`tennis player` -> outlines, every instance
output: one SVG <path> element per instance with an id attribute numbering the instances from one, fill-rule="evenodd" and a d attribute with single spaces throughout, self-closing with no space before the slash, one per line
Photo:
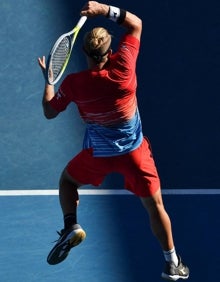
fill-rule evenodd
<path id="1" fill-rule="evenodd" d="M 136 69 L 136 63 L 139 51 L 142 28 L 142 22 L 140 18 L 128 11 L 94 1 L 89 1 L 82 8 L 81 15 L 90 18 L 103 15 L 103 21 L 108 19 L 120 28 L 124 28 L 125 31 L 119 42 L 117 50 L 114 54 L 111 48 L 111 34 L 103 27 L 96 27 L 84 35 L 83 49 L 88 63 L 88 69 L 67 76 L 56 92 L 53 86 L 46 83 L 42 102 L 45 116 L 49 119 L 54 118 L 61 112 L 65 110 L 69 104 L 73 102 L 77 105 L 81 117 L 87 125 L 82 150 L 70 160 L 61 175 L 59 187 L 59 197 L 64 219 L 64 229 L 59 233 L 60 237 L 46 259 L 49 264 L 57 264 L 61 262 L 67 257 L 70 250 L 84 240 L 86 234 L 77 221 L 77 207 L 79 200 L 77 188 L 89 184 L 96 186 L 100 185 L 108 173 L 116 172 L 122 174 L 125 180 L 125 188 L 140 198 L 141 202 L 148 212 L 152 231 L 160 243 L 165 259 L 165 267 L 162 273 L 163 278 L 175 281 L 180 278 L 185 279 L 189 278 L 189 269 L 184 264 L 175 249 L 170 219 L 164 207 L 161 194 L 160 181 L 153 157 L 149 140 L 143 135 L 140 115 L 138 109 L 136 91 L 137 86 Z M 45 57 L 37 59 L 43 71 L 45 70 Z"/>

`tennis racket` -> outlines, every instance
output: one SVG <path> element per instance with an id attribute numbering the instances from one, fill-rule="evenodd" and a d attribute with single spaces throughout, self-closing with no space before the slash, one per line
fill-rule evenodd
<path id="1" fill-rule="evenodd" d="M 46 65 L 45 76 L 46 81 L 51 85 L 55 85 L 59 80 L 63 74 L 66 68 L 75 42 L 78 34 L 80 30 L 84 24 L 87 19 L 87 17 L 86 16 L 82 16 L 79 20 L 75 27 L 69 32 L 64 34 L 59 37 L 53 46 L 49 54 Z"/>

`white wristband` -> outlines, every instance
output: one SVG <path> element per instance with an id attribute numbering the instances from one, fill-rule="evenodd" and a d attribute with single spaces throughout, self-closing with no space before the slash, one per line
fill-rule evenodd
<path id="1" fill-rule="evenodd" d="M 109 10 L 108 17 L 109 19 L 115 22 L 117 22 L 120 17 L 120 8 L 113 6 L 109 6 Z"/>

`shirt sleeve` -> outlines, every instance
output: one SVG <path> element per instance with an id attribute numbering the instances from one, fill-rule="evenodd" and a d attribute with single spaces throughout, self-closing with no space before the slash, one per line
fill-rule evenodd
<path id="1" fill-rule="evenodd" d="M 68 83 L 69 77 L 67 76 L 62 83 L 59 88 L 54 97 L 49 102 L 52 108 L 56 110 L 57 112 L 61 112 L 64 111 L 71 102 L 71 94 L 69 82 Z"/>
<path id="2" fill-rule="evenodd" d="M 139 51 L 140 45 L 140 41 L 136 38 L 130 35 L 126 34 L 127 35 L 124 35 L 120 41 L 119 47 L 116 53 L 114 54 L 113 54 L 111 62 L 112 62 L 109 73 L 111 78 L 113 79 L 117 79 L 119 78 L 125 82 L 130 80 L 130 76 L 132 78 L 135 73 L 136 67 L 136 63 Z"/>

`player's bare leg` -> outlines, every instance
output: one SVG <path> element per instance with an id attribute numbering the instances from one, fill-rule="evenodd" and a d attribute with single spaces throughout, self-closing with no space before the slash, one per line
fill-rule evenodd
<path id="1" fill-rule="evenodd" d="M 164 251 L 167 251 L 173 248 L 174 246 L 173 238 L 172 234 L 171 223 L 170 219 L 164 207 L 160 188 L 152 197 L 142 198 L 141 197 L 141 202 L 148 212 L 151 228 L 153 233 L 157 238 L 159 241 L 161 246 Z"/>
<path id="2" fill-rule="evenodd" d="M 71 249 L 79 244 L 85 239 L 86 235 L 85 231 L 81 227 L 77 222 L 77 206 L 79 202 L 78 192 L 77 189 L 80 185 L 72 179 L 69 175 L 65 169 L 61 176 L 60 181 L 60 185 L 59 194 L 60 204 L 63 212 L 64 220 L 64 228 L 59 233 L 60 237 L 55 245 L 50 252 L 47 258 L 47 262 L 50 264 L 57 264 L 63 261 L 68 255 Z"/>
<path id="3" fill-rule="evenodd" d="M 164 207 L 160 188 L 152 197 L 140 198 L 143 205 L 148 212 L 150 223 L 151 228 L 153 233 L 158 240 L 162 248 L 165 257 L 166 263 L 165 268 L 162 274 L 162 278 L 170 280 L 175 281 L 180 278 L 183 279 L 187 279 L 189 276 L 189 271 L 188 267 L 183 264 L 179 255 L 176 254 L 174 243 L 170 218 Z"/>

